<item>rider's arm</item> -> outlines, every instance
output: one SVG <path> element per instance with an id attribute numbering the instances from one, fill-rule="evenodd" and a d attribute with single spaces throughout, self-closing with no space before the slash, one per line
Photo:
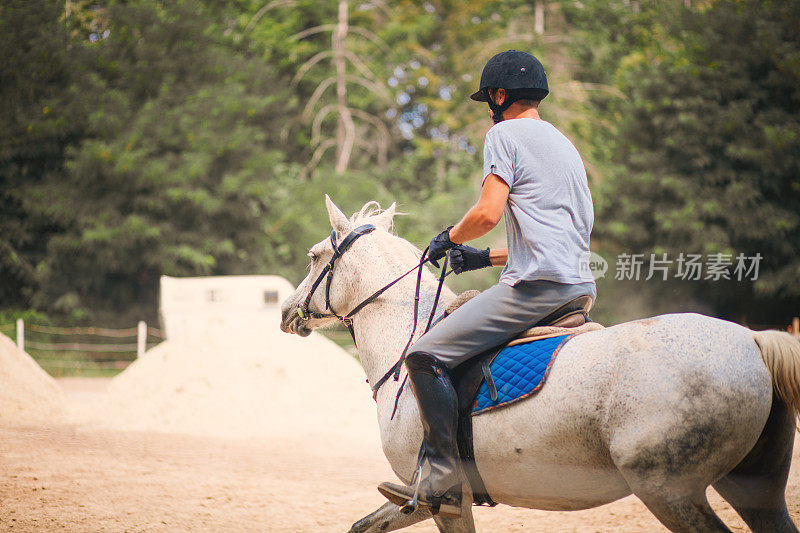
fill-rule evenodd
<path id="1" fill-rule="evenodd" d="M 500 249 L 490 248 L 490 260 L 493 266 L 503 266 L 506 264 L 508 257 L 508 249 Z"/>
<path id="2" fill-rule="evenodd" d="M 508 184 L 495 174 L 490 174 L 485 178 L 480 199 L 467 213 L 460 222 L 450 230 L 449 234 L 451 242 L 460 244 L 483 236 L 496 226 L 502 217 L 510 190 Z M 498 266 L 505 263 L 505 258 L 502 263 L 497 263 Z M 495 264 L 494 256 L 491 263 Z"/>

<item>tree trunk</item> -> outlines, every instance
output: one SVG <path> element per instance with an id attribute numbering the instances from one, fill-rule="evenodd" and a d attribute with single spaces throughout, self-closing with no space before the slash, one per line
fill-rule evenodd
<path id="1" fill-rule="evenodd" d="M 344 54 L 346 47 L 345 41 L 348 30 L 348 5 L 346 0 L 340 0 L 338 12 L 338 23 L 336 29 L 332 34 L 332 49 L 334 53 L 333 59 L 336 71 L 337 111 L 338 115 L 337 134 L 337 157 L 336 172 L 341 173 L 347 170 L 352 151 L 355 138 L 355 129 L 350 111 L 347 105 L 346 98 L 346 58 Z"/>

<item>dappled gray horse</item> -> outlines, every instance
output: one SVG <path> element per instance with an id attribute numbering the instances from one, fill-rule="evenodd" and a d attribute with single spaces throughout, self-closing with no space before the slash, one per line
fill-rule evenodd
<path id="1" fill-rule="evenodd" d="M 534 397 L 473 418 L 476 462 L 491 498 L 502 504 L 548 510 L 575 510 L 595 507 L 635 493 L 664 525 L 674 531 L 729 531 L 706 502 L 705 489 L 712 484 L 755 532 L 797 532 L 788 514 L 784 494 L 790 465 L 797 408 L 800 403 L 800 344 L 782 331 L 754 332 L 736 324 L 696 314 L 673 314 L 635 321 L 576 336 L 565 344 L 553 364 L 545 387 Z M 282 330 L 305 335 L 338 319 L 326 313 L 326 292 L 332 308 L 343 314 L 419 262 L 420 251 L 390 231 L 395 205 L 382 212 L 369 204 L 349 219 L 327 198 L 330 221 L 340 240 L 360 224 L 371 223 L 378 229 L 359 237 L 337 261 L 329 290 L 318 290 L 310 298 L 304 320 L 297 313 L 334 251 L 328 238 L 311 247 L 311 270 L 294 294 L 283 303 Z M 412 330 L 413 276 L 409 276 L 362 309 L 354 318 L 353 327 L 363 368 L 371 384 L 376 382 L 398 358 Z M 378 421 L 385 455 L 399 478 L 408 483 L 414 471 L 422 434 L 416 403 L 408 386 L 402 391 L 394 418 L 391 414 L 400 382 L 389 379 L 377 394 Z M 431 516 L 422 508 L 407 516 L 390 503 L 353 525 L 356 532 L 396 530 Z M 474 531 L 470 498 L 466 496 L 461 519 L 434 518 L 441 531 Z M 424 318 L 431 308 L 437 285 L 433 274 L 423 268 L 420 311 Z M 445 288 L 441 303 L 446 306 L 455 296 Z"/>

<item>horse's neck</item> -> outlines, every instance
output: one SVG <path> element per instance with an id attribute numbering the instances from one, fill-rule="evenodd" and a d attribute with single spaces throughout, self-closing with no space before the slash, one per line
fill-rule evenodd
<path id="1" fill-rule="evenodd" d="M 354 320 L 354 328 L 359 355 L 368 380 L 372 384 L 377 382 L 394 364 L 400 356 L 412 332 L 415 280 L 409 280 L 390 289 L 381 297 L 363 309 Z M 414 340 L 418 339 L 424 330 L 433 304 L 437 287 L 437 281 L 429 275 L 424 280 L 421 288 L 417 327 L 414 336 Z M 455 296 L 445 285 L 442 290 L 436 313 L 438 317 Z"/>

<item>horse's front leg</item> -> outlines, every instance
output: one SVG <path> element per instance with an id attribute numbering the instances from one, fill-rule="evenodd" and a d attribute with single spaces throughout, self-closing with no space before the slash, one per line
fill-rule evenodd
<path id="1" fill-rule="evenodd" d="M 475 533 L 475 527 L 470 505 L 463 509 L 462 510 L 462 516 L 458 518 L 443 518 L 436 516 L 433 517 L 438 528 L 441 533 Z"/>
<path id="2" fill-rule="evenodd" d="M 404 514 L 400 512 L 400 507 L 390 502 L 388 502 L 377 510 L 353 524 L 350 529 L 349 533 L 368 533 L 393 531 L 404 528 L 424 520 L 431 518 L 431 514 L 427 509 L 420 507 L 410 514 Z"/>
<path id="3" fill-rule="evenodd" d="M 458 518 L 444 518 L 437 516 L 433 516 L 435 522 L 438 528 L 441 533 L 475 533 L 474 518 L 473 520 L 472 509 L 473 498 L 471 492 L 468 487 L 465 486 L 462 501 L 461 516 Z"/>
<path id="4" fill-rule="evenodd" d="M 427 508 L 419 507 L 411 514 L 402 514 L 398 506 L 389 501 L 376 511 L 354 523 L 348 533 L 379 533 L 401 529 L 430 518 L 431 514 Z M 470 495 L 466 494 L 462 506 L 462 516 L 458 518 L 443 518 L 436 516 L 432 517 L 441 533 L 474 533 L 475 529 L 472 513 L 472 500 Z"/>

